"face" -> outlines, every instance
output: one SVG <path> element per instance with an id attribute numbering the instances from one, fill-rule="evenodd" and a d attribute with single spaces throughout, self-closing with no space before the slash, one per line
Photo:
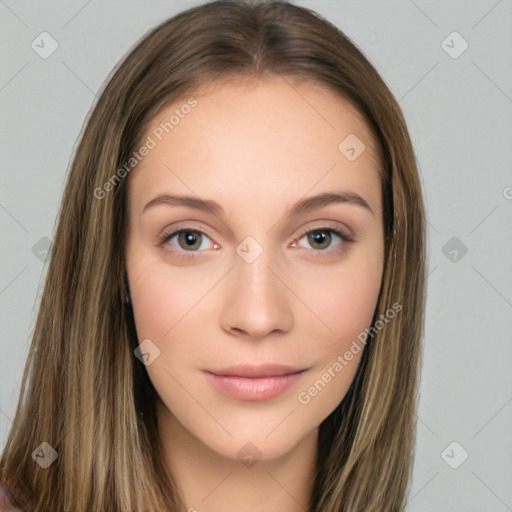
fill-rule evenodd
<path id="1" fill-rule="evenodd" d="M 149 376 L 161 400 L 158 416 L 224 457 L 240 457 L 239 450 L 251 441 L 262 459 L 279 458 L 313 433 L 344 397 L 354 377 L 363 351 L 354 348 L 360 334 L 370 325 L 381 285 L 384 255 L 381 190 L 376 149 L 364 122 L 350 104 L 318 85 L 274 78 L 254 84 L 229 82 L 215 86 L 205 94 L 194 96 L 196 103 L 176 102 L 153 119 L 143 140 L 151 148 L 129 176 L 126 262 L 136 329 Z"/>

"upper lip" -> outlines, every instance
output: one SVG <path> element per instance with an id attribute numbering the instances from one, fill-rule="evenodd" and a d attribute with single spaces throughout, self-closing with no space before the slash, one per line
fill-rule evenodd
<path id="1" fill-rule="evenodd" d="M 220 369 L 213 369 L 205 370 L 218 376 L 226 376 L 254 378 L 259 378 L 277 376 L 282 376 L 297 373 L 303 371 L 303 369 L 297 368 L 289 365 L 273 364 L 239 364 Z"/>

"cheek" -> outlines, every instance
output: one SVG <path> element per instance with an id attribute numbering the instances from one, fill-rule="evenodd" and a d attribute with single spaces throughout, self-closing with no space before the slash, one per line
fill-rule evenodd
<path id="1" fill-rule="evenodd" d="M 132 260 L 132 266 L 128 265 L 132 306 L 139 343 L 146 339 L 151 340 L 158 348 L 159 354 L 146 370 L 156 390 L 171 410 L 182 405 L 190 398 L 181 388 L 180 383 L 186 383 L 187 389 L 193 391 L 197 383 L 189 381 L 191 370 L 200 366 L 205 353 L 209 353 L 211 330 L 205 321 L 213 319 L 212 303 L 215 299 L 214 291 L 209 292 L 219 279 L 215 272 L 188 271 L 183 268 L 174 268 L 167 263 L 147 254 Z M 199 392 L 195 391 L 196 395 L 200 396 Z"/>
<path id="2" fill-rule="evenodd" d="M 186 405 L 189 397 L 179 383 L 187 381 L 187 372 L 195 363 L 199 347 L 193 340 L 202 339 L 202 323 L 197 321 L 198 316 L 204 314 L 201 298 L 212 284 L 207 280 L 178 271 L 172 272 L 168 265 L 150 257 L 140 259 L 128 269 L 130 277 L 130 293 L 137 334 L 139 342 L 149 338 L 158 348 L 160 353 L 146 369 L 149 377 L 158 393 L 170 410 L 182 410 Z"/>
<path id="3" fill-rule="evenodd" d="M 299 391 L 296 398 L 304 412 L 313 421 L 322 422 L 339 404 L 345 396 L 354 378 L 365 347 L 360 337 L 370 325 L 374 313 L 380 286 L 380 274 L 361 274 L 353 272 L 342 280 L 331 281 L 330 285 L 326 282 L 326 292 L 312 296 L 315 309 L 321 313 L 322 322 L 330 328 L 322 330 L 328 334 L 322 337 L 318 336 L 318 320 L 311 319 L 308 326 L 309 338 L 316 341 L 309 348 L 310 353 L 316 353 L 315 368 L 307 382 Z"/>
<path id="4" fill-rule="evenodd" d="M 382 266 L 378 251 L 353 253 L 339 268 L 330 268 L 328 272 L 319 270 L 313 275 L 309 275 L 302 292 L 307 299 L 305 301 L 318 316 L 308 315 L 303 328 L 309 334 L 307 338 L 315 341 L 308 346 L 310 353 L 316 353 L 315 362 L 315 370 L 305 387 L 301 389 L 297 397 L 298 402 L 314 416 L 323 418 L 332 412 L 344 397 L 353 380 L 365 346 L 361 335 L 370 325 L 375 310 L 382 279 Z M 319 336 L 320 328 L 324 335 Z"/>
<path id="5" fill-rule="evenodd" d="M 167 281 L 161 277 L 161 274 L 156 267 L 146 266 L 143 270 L 138 273 L 136 268 L 131 274 L 130 283 L 130 291 L 133 311 L 139 339 L 144 338 L 154 339 L 156 341 L 163 337 L 166 332 L 170 329 L 177 320 L 174 316 L 179 308 L 180 298 L 178 292 L 173 292 L 173 288 L 168 286 Z"/>
<path id="6" fill-rule="evenodd" d="M 320 319 L 323 324 L 322 332 L 326 334 L 324 339 L 331 341 L 327 345 L 342 345 L 348 343 L 370 324 L 374 313 L 381 285 L 382 275 L 382 267 L 378 260 L 366 255 L 362 254 L 352 256 L 352 261 L 343 263 L 337 268 L 331 268 L 328 272 L 320 271 L 310 274 L 302 290 L 303 296 L 308 298 L 305 301 L 318 316 L 310 315 L 310 329 L 318 331 Z"/>
<path id="7" fill-rule="evenodd" d="M 161 340 L 171 333 L 173 329 L 195 309 L 203 296 L 211 285 L 212 278 L 206 278 L 196 273 L 173 271 L 169 265 L 153 258 L 140 259 L 140 260 L 129 269 L 130 279 L 130 291 L 132 302 L 132 307 L 139 337 Z"/>

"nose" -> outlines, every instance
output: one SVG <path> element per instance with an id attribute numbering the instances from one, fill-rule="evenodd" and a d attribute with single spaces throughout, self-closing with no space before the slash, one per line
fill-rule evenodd
<path id="1" fill-rule="evenodd" d="M 290 303 L 291 293 L 285 284 L 286 281 L 270 258 L 270 251 L 265 251 L 254 261 L 249 263 L 237 255 L 234 259 L 234 268 L 227 276 L 229 280 L 225 290 L 220 317 L 221 326 L 225 331 L 253 340 L 262 339 L 275 331 L 281 334 L 291 329 L 293 325 L 293 311 Z"/>

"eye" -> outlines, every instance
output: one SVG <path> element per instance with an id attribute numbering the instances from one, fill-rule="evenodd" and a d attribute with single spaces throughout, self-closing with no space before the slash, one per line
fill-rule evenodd
<path id="1" fill-rule="evenodd" d="M 335 229 L 325 227 L 321 227 L 308 230 L 301 235 L 298 240 L 299 242 L 304 239 L 311 247 L 317 251 L 326 251 L 330 250 L 334 251 L 342 249 L 343 242 L 348 243 L 352 241 L 351 237 Z M 296 241 L 291 245 L 296 247 Z"/>
<path id="2" fill-rule="evenodd" d="M 183 229 L 176 230 L 163 236 L 162 243 L 168 244 L 176 250 L 182 252 L 198 252 L 210 248 L 217 248 L 219 244 L 214 244 L 213 247 L 208 247 L 207 239 L 211 242 L 210 237 L 200 230 L 181 228 Z"/>
<path id="3" fill-rule="evenodd" d="M 181 228 L 168 233 L 163 234 L 161 240 L 161 244 L 171 248 L 171 252 L 176 252 L 179 257 L 190 258 L 194 257 L 196 253 L 209 249 L 218 249 L 220 245 L 212 241 L 209 235 L 198 229 L 186 228 Z M 304 231 L 299 238 L 290 245 L 294 247 L 304 239 L 309 246 L 317 253 L 326 253 L 339 252 L 343 251 L 345 245 L 352 242 L 352 238 L 348 235 L 336 229 L 325 227 L 320 227 Z"/>

